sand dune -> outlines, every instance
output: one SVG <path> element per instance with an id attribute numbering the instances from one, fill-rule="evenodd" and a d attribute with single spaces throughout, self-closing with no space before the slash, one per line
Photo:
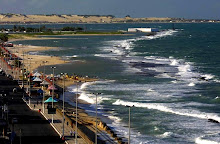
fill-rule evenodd
<path id="1" fill-rule="evenodd" d="M 108 23 L 127 22 L 131 22 L 131 21 L 135 22 L 139 22 L 158 21 L 169 21 L 172 19 L 170 18 L 132 18 L 128 17 L 122 18 L 116 18 L 113 16 L 109 15 L 105 16 L 93 15 L 82 15 L 84 16 L 78 15 L 31 15 L 13 14 L 0 14 L 0 23 Z"/>

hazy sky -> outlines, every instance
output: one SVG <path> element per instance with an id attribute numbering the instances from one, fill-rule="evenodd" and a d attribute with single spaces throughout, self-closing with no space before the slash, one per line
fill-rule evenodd
<path id="1" fill-rule="evenodd" d="M 0 13 L 10 13 L 33 14 L 71 14 L 86 15 L 84 14 L 93 15 L 91 14 L 98 15 L 114 15 L 117 17 L 123 17 L 129 15 L 132 17 L 168 17 L 191 18 L 203 18 L 220 19 L 220 0 L 0 0 Z"/>

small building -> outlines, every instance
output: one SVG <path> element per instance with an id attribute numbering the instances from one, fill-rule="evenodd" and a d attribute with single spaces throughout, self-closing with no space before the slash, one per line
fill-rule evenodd
<path id="1" fill-rule="evenodd" d="M 128 28 L 128 32 L 144 32 L 147 33 L 156 32 L 160 31 L 156 28 Z"/>

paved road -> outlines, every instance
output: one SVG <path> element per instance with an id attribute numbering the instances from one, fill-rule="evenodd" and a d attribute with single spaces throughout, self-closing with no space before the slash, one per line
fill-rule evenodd
<path id="1" fill-rule="evenodd" d="M 48 121 L 38 112 L 33 110 L 30 110 L 26 103 L 22 100 L 23 94 L 22 92 L 12 93 L 14 87 L 17 87 L 19 92 L 19 88 L 17 84 L 13 81 L 5 77 L 0 75 L 0 94 L 6 95 L 6 97 L 5 98 L 1 98 L 1 101 L 5 101 L 8 105 L 9 112 L 8 115 L 8 122 L 10 126 L 11 131 L 15 130 L 14 131 L 16 135 L 13 144 L 19 144 L 21 140 L 21 144 L 63 144 L 63 143 L 60 138 L 60 137 L 50 125 Z M 7 116 L 5 113 L 4 117 L 7 118 Z"/>

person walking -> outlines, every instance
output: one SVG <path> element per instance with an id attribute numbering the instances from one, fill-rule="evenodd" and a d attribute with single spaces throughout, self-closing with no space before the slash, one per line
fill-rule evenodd
<path id="1" fill-rule="evenodd" d="M 70 137 L 71 135 L 71 138 L 73 133 L 71 129 L 70 131 Z"/>
<path id="2" fill-rule="evenodd" d="M 73 137 L 75 138 L 75 130 L 73 133 Z"/>

